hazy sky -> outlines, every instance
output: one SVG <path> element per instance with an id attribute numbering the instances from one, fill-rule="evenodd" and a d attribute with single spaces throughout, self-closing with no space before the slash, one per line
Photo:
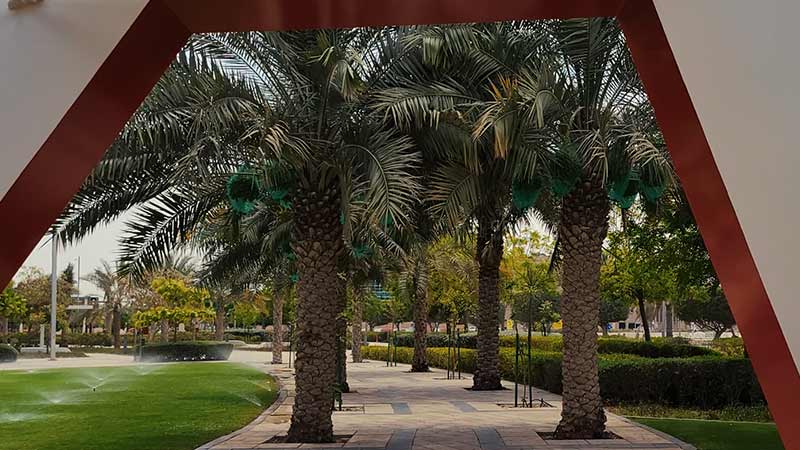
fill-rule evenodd
<path id="1" fill-rule="evenodd" d="M 118 246 L 117 242 L 128 214 L 119 219 L 105 227 L 99 228 L 94 233 L 75 245 L 59 251 L 58 262 L 58 271 L 61 272 L 71 261 L 76 267 L 77 276 L 77 260 L 80 256 L 81 278 L 101 264 L 101 260 L 105 259 L 111 263 L 116 259 Z M 51 255 L 50 236 L 43 238 L 24 263 L 23 267 L 36 267 L 49 274 L 51 270 Z M 80 289 L 82 294 L 103 294 L 97 287 L 86 281 L 81 280 Z"/>
<path id="2" fill-rule="evenodd" d="M 58 272 L 63 271 L 71 261 L 75 265 L 77 274 L 77 268 L 78 257 L 80 257 L 80 276 L 84 277 L 95 268 L 100 267 L 102 260 L 106 260 L 113 265 L 118 253 L 118 241 L 123 232 L 124 222 L 130 219 L 134 213 L 130 212 L 124 214 L 117 220 L 104 227 L 100 227 L 93 233 L 75 245 L 60 249 L 58 257 Z M 45 236 L 40 242 L 24 263 L 21 270 L 27 267 L 36 267 L 49 274 L 51 270 L 51 255 L 50 236 Z M 87 295 L 92 294 L 103 294 L 98 288 L 87 281 L 81 279 L 80 288 L 81 294 Z M 535 219 L 530 228 L 545 234 L 542 225 Z"/>

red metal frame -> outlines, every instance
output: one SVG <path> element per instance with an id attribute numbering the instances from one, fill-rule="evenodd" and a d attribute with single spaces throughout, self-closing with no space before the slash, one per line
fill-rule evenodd
<path id="1" fill-rule="evenodd" d="M 0 203 L 0 276 L 0 285 L 5 285 L 77 190 L 192 32 L 265 30 L 468 22 L 600 16 L 617 16 L 623 28 L 699 226 L 787 449 L 800 449 L 800 414 L 794 412 L 800 390 L 800 376 L 759 274 L 657 14 L 652 0 L 441 0 L 193 0 L 151 0 Z M 19 226 L 20 221 L 7 218 L 24 218 L 25 227 Z"/>

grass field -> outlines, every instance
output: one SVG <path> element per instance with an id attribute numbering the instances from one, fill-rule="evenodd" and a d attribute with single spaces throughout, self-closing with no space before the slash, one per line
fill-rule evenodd
<path id="1" fill-rule="evenodd" d="M 667 433 L 695 446 L 700 450 L 784 450 L 774 424 L 713 421 L 701 420 L 669 419 L 654 419 L 632 418 L 636 421 Z"/>
<path id="2" fill-rule="evenodd" d="M 276 399 L 277 391 L 274 380 L 256 369 L 232 363 L 181 363 L 162 365 L 146 365 L 122 368 L 101 368 L 0 372 L 0 450 L 40 450 L 45 449 L 76 450 L 191 450 L 204 443 L 246 425 Z"/>

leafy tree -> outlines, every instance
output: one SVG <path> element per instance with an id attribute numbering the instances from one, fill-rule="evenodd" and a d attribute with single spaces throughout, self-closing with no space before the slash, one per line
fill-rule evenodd
<path id="1" fill-rule="evenodd" d="M 477 275 L 478 269 L 477 264 L 473 256 L 474 242 L 460 242 L 451 236 L 446 236 L 439 239 L 430 249 L 429 290 L 435 316 L 449 324 L 462 323 L 466 325 L 477 309 Z"/>
<path id="2" fill-rule="evenodd" d="M 660 236 L 645 224 L 630 223 L 626 230 L 610 233 L 607 248 L 608 260 L 601 269 L 601 296 L 605 298 L 613 298 L 625 303 L 637 305 L 643 325 L 645 341 L 651 341 L 649 322 L 646 312 L 646 302 L 662 303 L 672 300 L 675 296 L 675 278 L 673 270 L 662 264 L 659 247 L 663 242 Z"/>
<path id="3" fill-rule="evenodd" d="M 617 297 L 613 295 L 609 295 L 604 292 L 602 287 L 603 283 L 602 278 L 601 279 L 601 298 L 599 319 L 599 323 L 604 335 L 608 335 L 608 327 L 610 323 L 623 321 L 627 319 L 630 311 L 630 304 L 628 300 Z M 602 272 L 601 277 L 603 277 Z"/>
<path id="4" fill-rule="evenodd" d="M 702 329 L 714 332 L 714 339 L 719 339 L 725 331 L 732 330 L 735 323 L 731 310 L 719 284 L 715 284 L 706 288 L 693 288 L 686 291 L 687 296 L 679 299 L 675 304 L 677 314 L 682 320 L 696 324 Z"/>
<path id="5" fill-rule="evenodd" d="M 670 266 L 675 271 L 675 310 L 678 317 L 685 321 L 695 323 L 703 329 L 714 332 L 717 339 L 727 330 L 733 330 L 735 321 L 708 253 L 687 201 L 681 192 L 677 192 L 655 222 L 650 225 L 652 230 L 657 230 L 663 237 L 663 248 L 660 255 L 662 264 Z"/>
<path id="6" fill-rule="evenodd" d="M 51 283 L 50 276 L 35 268 L 27 268 L 22 271 L 14 290 L 27 301 L 27 315 L 21 319 L 27 326 L 28 332 L 41 324 L 49 323 L 50 311 Z M 72 286 L 59 277 L 57 284 L 57 309 L 56 313 L 57 321 L 63 325 L 68 323 L 66 307 L 72 303 Z"/>
<path id="7" fill-rule="evenodd" d="M 14 289 L 13 284 L 11 284 L 0 293 L 0 335 L 5 335 L 9 332 L 8 328 L 9 320 L 19 320 L 27 313 L 27 302 L 25 298 Z"/>
<path id="8" fill-rule="evenodd" d="M 205 303 L 210 297 L 208 290 L 188 285 L 184 280 L 175 278 L 157 277 L 151 281 L 151 289 L 160 297 L 162 304 L 152 309 L 149 313 L 142 313 L 134 320 L 140 323 L 145 323 L 149 319 L 157 318 L 160 322 L 169 324 L 173 329 L 173 339 L 177 341 L 177 333 L 179 324 L 196 325 L 201 321 L 207 321 L 214 317 L 214 313 L 206 307 Z M 162 339 L 165 337 L 162 328 Z"/>

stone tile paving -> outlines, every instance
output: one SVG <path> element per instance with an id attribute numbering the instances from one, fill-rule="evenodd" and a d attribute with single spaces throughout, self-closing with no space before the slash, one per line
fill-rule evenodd
<path id="1" fill-rule="evenodd" d="M 506 383 L 507 391 L 472 392 L 464 388 L 471 386 L 471 379 L 445 380 L 441 370 L 422 374 L 408 372 L 410 366 L 387 367 L 381 361 L 348 365 L 348 380 L 353 393 L 343 394 L 343 405 L 347 410 L 333 414 L 335 434 L 352 436 L 346 443 L 328 444 L 268 444 L 264 442 L 277 435 L 285 435 L 290 422 L 294 383 L 292 372 L 286 365 L 259 365 L 266 371 L 278 377 L 283 389 L 275 404 L 246 428 L 202 446 L 198 450 L 304 449 L 417 450 L 530 450 L 542 449 L 561 450 L 593 449 L 598 450 L 686 450 L 695 448 L 671 437 L 608 413 L 608 429 L 622 439 L 598 440 L 548 441 L 541 438 L 536 432 L 552 432 L 560 419 L 561 397 L 535 388 L 532 397 L 543 400 L 554 407 L 514 408 L 500 406 L 514 403 L 513 384 Z"/>

